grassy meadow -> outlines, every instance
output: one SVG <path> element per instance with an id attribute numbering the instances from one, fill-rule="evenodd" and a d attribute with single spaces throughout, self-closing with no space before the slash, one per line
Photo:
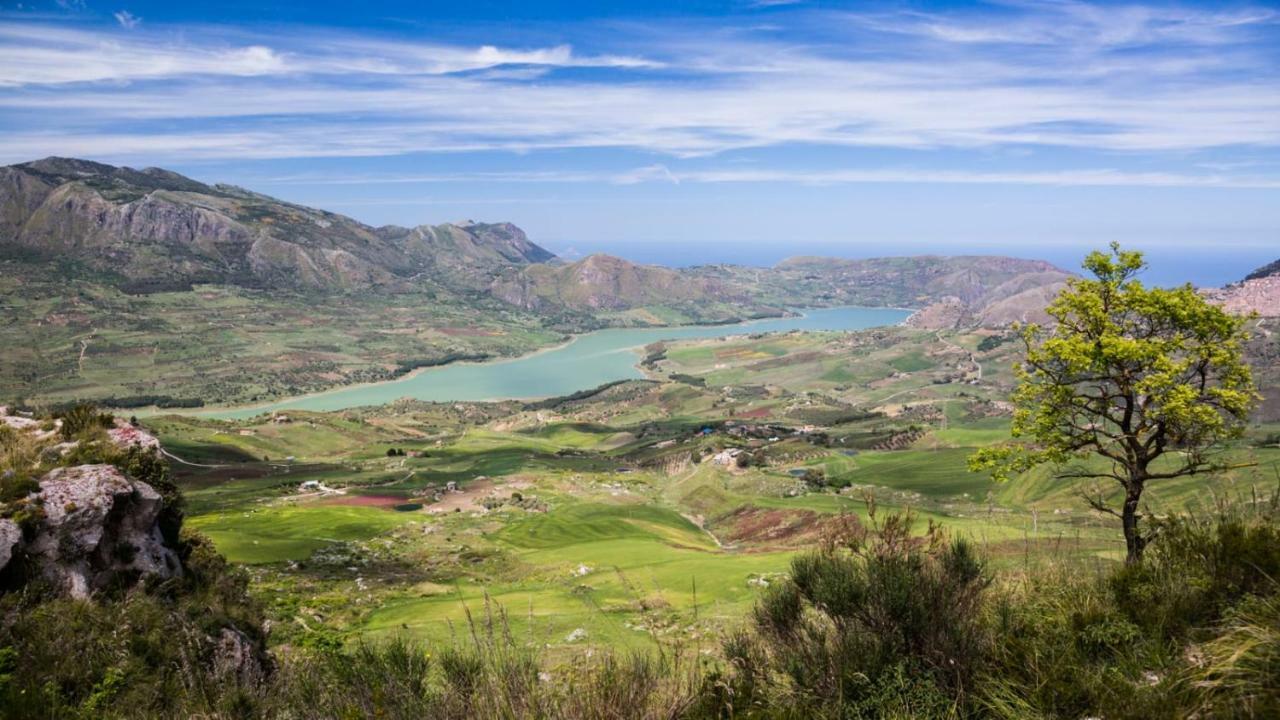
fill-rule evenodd
<path id="1" fill-rule="evenodd" d="M 592 396 L 537 403 L 402 403 L 333 413 L 291 413 L 287 422 L 265 416 L 239 422 L 167 415 L 146 421 L 176 458 L 171 463 L 186 492 L 189 525 L 208 536 L 230 561 L 248 567 L 279 644 L 345 644 L 360 638 L 411 637 L 435 643 L 463 642 L 476 624 L 497 624 L 517 637 L 562 655 L 581 647 L 714 646 L 786 572 L 795 553 L 815 546 L 842 521 L 873 525 L 888 512 L 911 509 L 918 533 L 935 524 L 977 543 L 993 566 L 1016 572 L 1041 562 L 1113 566 L 1124 554 L 1116 524 L 1086 508 L 1078 487 L 1040 470 L 1005 485 L 966 471 L 966 458 L 975 448 L 1007 438 L 1010 343 L 978 354 L 979 334 L 950 337 L 895 327 L 852 334 L 799 333 L 670 344 L 648 370 L 652 379 L 619 384 Z M 1253 465 L 1223 477 L 1186 479 L 1151 487 L 1150 505 L 1158 512 L 1274 486 L 1280 451 L 1261 442 L 1276 427 L 1259 425 L 1234 453 Z"/>

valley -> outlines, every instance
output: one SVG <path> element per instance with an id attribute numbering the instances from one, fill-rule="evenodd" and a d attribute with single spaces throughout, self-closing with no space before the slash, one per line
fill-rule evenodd
<path id="1" fill-rule="evenodd" d="M 1066 274 L 1044 261 L 972 256 L 841 260 L 798 258 L 768 269 L 725 265 L 672 269 L 597 254 L 572 263 L 555 257 L 510 223 L 459 222 L 414 227 L 370 227 L 350 218 L 225 185 L 208 185 L 156 167 L 141 170 L 57 157 L 0 168 L 0 292 L 5 309 L 0 341 L 14 350 L 0 356 L 0 396 L 59 404 L 88 400 L 119 407 L 249 404 L 400 377 L 416 369 L 454 362 L 519 356 L 566 342 L 574 335 L 601 329 L 723 324 L 793 315 L 793 308 L 923 308 L 941 304 L 946 311 L 921 314 L 929 327 L 953 327 L 998 310 L 998 323 L 1036 317 L 1044 299 L 1035 289 L 1059 287 Z"/>
<path id="2" fill-rule="evenodd" d="M 712 647 L 788 568 L 791 557 L 848 522 L 872 524 L 877 516 L 911 508 L 919 531 L 932 522 L 979 543 L 996 567 L 1018 574 L 1047 563 L 1089 567 L 1112 562 L 1124 552 L 1111 522 L 1081 503 L 1078 484 L 1055 482 L 1047 473 L 1000 485 L 964 469 L 972 450 L 1007 438 L 1015 343 L 992 331 L 944 333 L 882 327 L 854 333 L 805 332 L 664 341 L 647 348 L 645 380 L 629 380 L 566 398 L 532 401 L 430 403 L 410 400 L 326 413 L 298 410 L 234 420 L 162 415 L 144 422 L 181 461 L 172 464 L 188 499 L 188 521 L 232 561 L 246 566 L 273 623 L 273 642 L 304 646 L 407 634 L 436 643 L 456 642 L 480 626 L 496 624 L 564 659 L 583 647 Z M 1271 484 L 1280 464 L 1280 448 L 1270 444 L 1280 424 L 1256 424 L 1234 454 L 1255 465 L 1215 481 L 1215 494 L 1244 495 Z M 1152 488 L 1151 507 L 1171 511 L 1203 503 L 1203 481 L 1194 479 Z"/>
<path id="3" fill-rule="evenodd" d="M 1189 680 L 1209 672 L 1180 647 L 1270 597 L 1280 510 L 1280 337 L 1273 265 L 1223 288 L 1145 288 L 1142 256 L 1117 247 L 1087 256 L 1080 277 L 1038 260 L 976 255 L 840 259 L 795 257 L 767 268 L 720 264 L 669 269 L 596 254 L 571 263 L 532 243 L 516 225 L 470 221 L 413 227 L 369 225 L 235 187 L 57 157 L 0 169 L 0 695 L 38 704 L 54 667 L 84 718 L 122 690 L 169 685 L 149 706 L 178 709 L 218 705 L 211 717 L 616 717 L 614 693 L 635 691 L 624 717 L 734 717 L 739 696 L 762 718 L 824 707 L 832 717 L 879 717 L 882 707 L 933 703 L 929 717 L 984 717 L 1009 691 L 1045 707 L 1095 708 L 1071 695 L 1037 697 L 1059 680 L 1056 653 L 1086 676 L 1066 679 L 1069 690 L 1117 695 L 1147 718 L 1154 697 L 1180 714 Z M 847 715 L 843 685 L 804 676 L 814 668 L 875 686 L 864 714 Z M 12 645 L 42 652 L 31 672 L 10 662 Z M 979 690 L 947 685 L 955 667 L 976 674 Z M 911 643 L 967 642 L 942 652 Z"/>

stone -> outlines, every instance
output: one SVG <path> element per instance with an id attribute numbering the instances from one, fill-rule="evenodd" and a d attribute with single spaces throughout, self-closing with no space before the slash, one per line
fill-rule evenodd
<path id="1" fill-rule="evenodd" d="M 148 576 L 166 578 L 182 575 L 181 564 L 175 552 L 164 544 L 158 521 L 163 505 L 163 498 L 148 484 L 130 479 L 111 465 L 86 465 L 55 469 L 39 480 L 40 491 L 31 498 L 43 509 L 44 517 L 25 549 L 37 570 L 59 589 L 75 597 L 85 598 L 123 576 L 127 579 Z"/>
<path id="2" fill-rule="evenodd" d="M 107 431 L 112 442 L 118 446 L 126 449 L 132 446 L 139 446 L 145 449 L 159 449 L 160 443 L 156 437 L 145 431 L 125 422 L 117 421 L 117 425 Z"/>
<path id="3" fill-rule="evenodd" d="M 213 664 L 216 674 L 228 679 L 233 678 L 243 686 L 253 685 L 262 681 L 267 673 L 267 664 L 259 648 L 240 630 L 230 627 L 223 627 L 216 638 L 213 653 Z"/>
<path id="4" fill-rule="evenodd" d="M 13 551 L 22 538 L 22 533 L 20 528 L 16 523 L 9 519 L 0 519 L 0 571 L 3 571 L 8 564 L 12 557 Z"/>

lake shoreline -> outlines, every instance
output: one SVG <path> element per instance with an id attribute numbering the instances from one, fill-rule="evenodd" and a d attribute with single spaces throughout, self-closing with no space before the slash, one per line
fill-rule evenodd
<path id="1" fill-rule="evenodd" d="M 463 360 L 416 368 L 392 379 L 357 383 L 258 403 L 205 406 L 198 408 L 145 408 L 135 414 L 144 417 L 172 415 L 220 420 L 242 420 L 270 413 L 296 411 L 333 412 L 342 410 L 385 405 L 400 399 L 417 399 L 427 402 L 481 402 L 528 401 L 560 396 L 564 392 L 488 397 L 481 399 L 463 398 L 444 400 L 415 398 L 410 394 L 385 400 L 324 409 L 300 407 L 294 405 L 341 394 L 410 382 L 426 374 L 472 367 L 496 367 L 535 360 L 540 356 L 564 350 L 575 344 L 603 334 L 623 332 L 668 331 L 679 333 L 701 330 L 716 331 L 740 327 L 743 331 L 703 337 L 723 337 L 752 333 L 752 326 L 789 320 L 803 321 L 812 317 L 813 313 L 844 311 L 893 311 L 909 314 L 915 311 L 911 308 L 851 306 L 796 308 L 793 315 L 758 318 L 732 323 L 621 328 L 605 328 L 572 335 L 566 340 L 515 356 L 484 360 Z M 814 332 L 848 332 L 873 327 L 900 326 L 906 321 L 905 316 L 896 322 L 853 329 L 813 329 L 795 328 L 764 331 L 775 332 L 809 331 Z M 659 340 L 652 339 L 621 347 L 615 351 L 634 351 Z M 629 363 L 630 368 L 639 370 L 638 379 L 647 377 L 637 360 Z M 676 337 L 671 340 L 693 339 Z"/>

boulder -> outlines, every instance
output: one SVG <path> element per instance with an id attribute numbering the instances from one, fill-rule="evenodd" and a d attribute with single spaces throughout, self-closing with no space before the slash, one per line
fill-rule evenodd
<path id="1" fill-rule="evenodd" d="M 2 571 L 7 565 L 12 556 L 12 552 L 22 538 L 21 529 L 16 523 L 9 519 L 0 519 L 0 571 Z"/>
<path id="2" fill-rule="evenodd" d="M 214 671 L 220 676 L 227 679 L 234 679 L 243 685 L 253 685 L 259 683 L 269 672 L 270 662 L 259 644 L 255 644 L 246 634 L 233 627 L 223 627 L 215 641 L 213 656 Z"/>
<path id="3" fill-rule="evenodd" d="M 145 449 L 160 449 L 159 440 L 153 435 L 124 421 L 117 419 L 115 427 L 110 428 L 107 432 L 112 442 L 118 446 L 125 449 L 135 445 Z"/>
<path id="4" fill-rule="evenodd" d="M 165 545 L 158 521 L 164 502 L 159 493 L 146 483 L 130 479 L 111 465 L 86 465 L 55 469 L 39 480 L 40 491 L 28 499 L 42 507 L 44 517 L 31 538 L 21 545 L 34 570 L 60 589 L 76 597 L 87 597 L 95 591 L 121 580 L 131 582 L 140 577 L 170 578 L 182 574 L 181 564 L 175 552 Z"/>

